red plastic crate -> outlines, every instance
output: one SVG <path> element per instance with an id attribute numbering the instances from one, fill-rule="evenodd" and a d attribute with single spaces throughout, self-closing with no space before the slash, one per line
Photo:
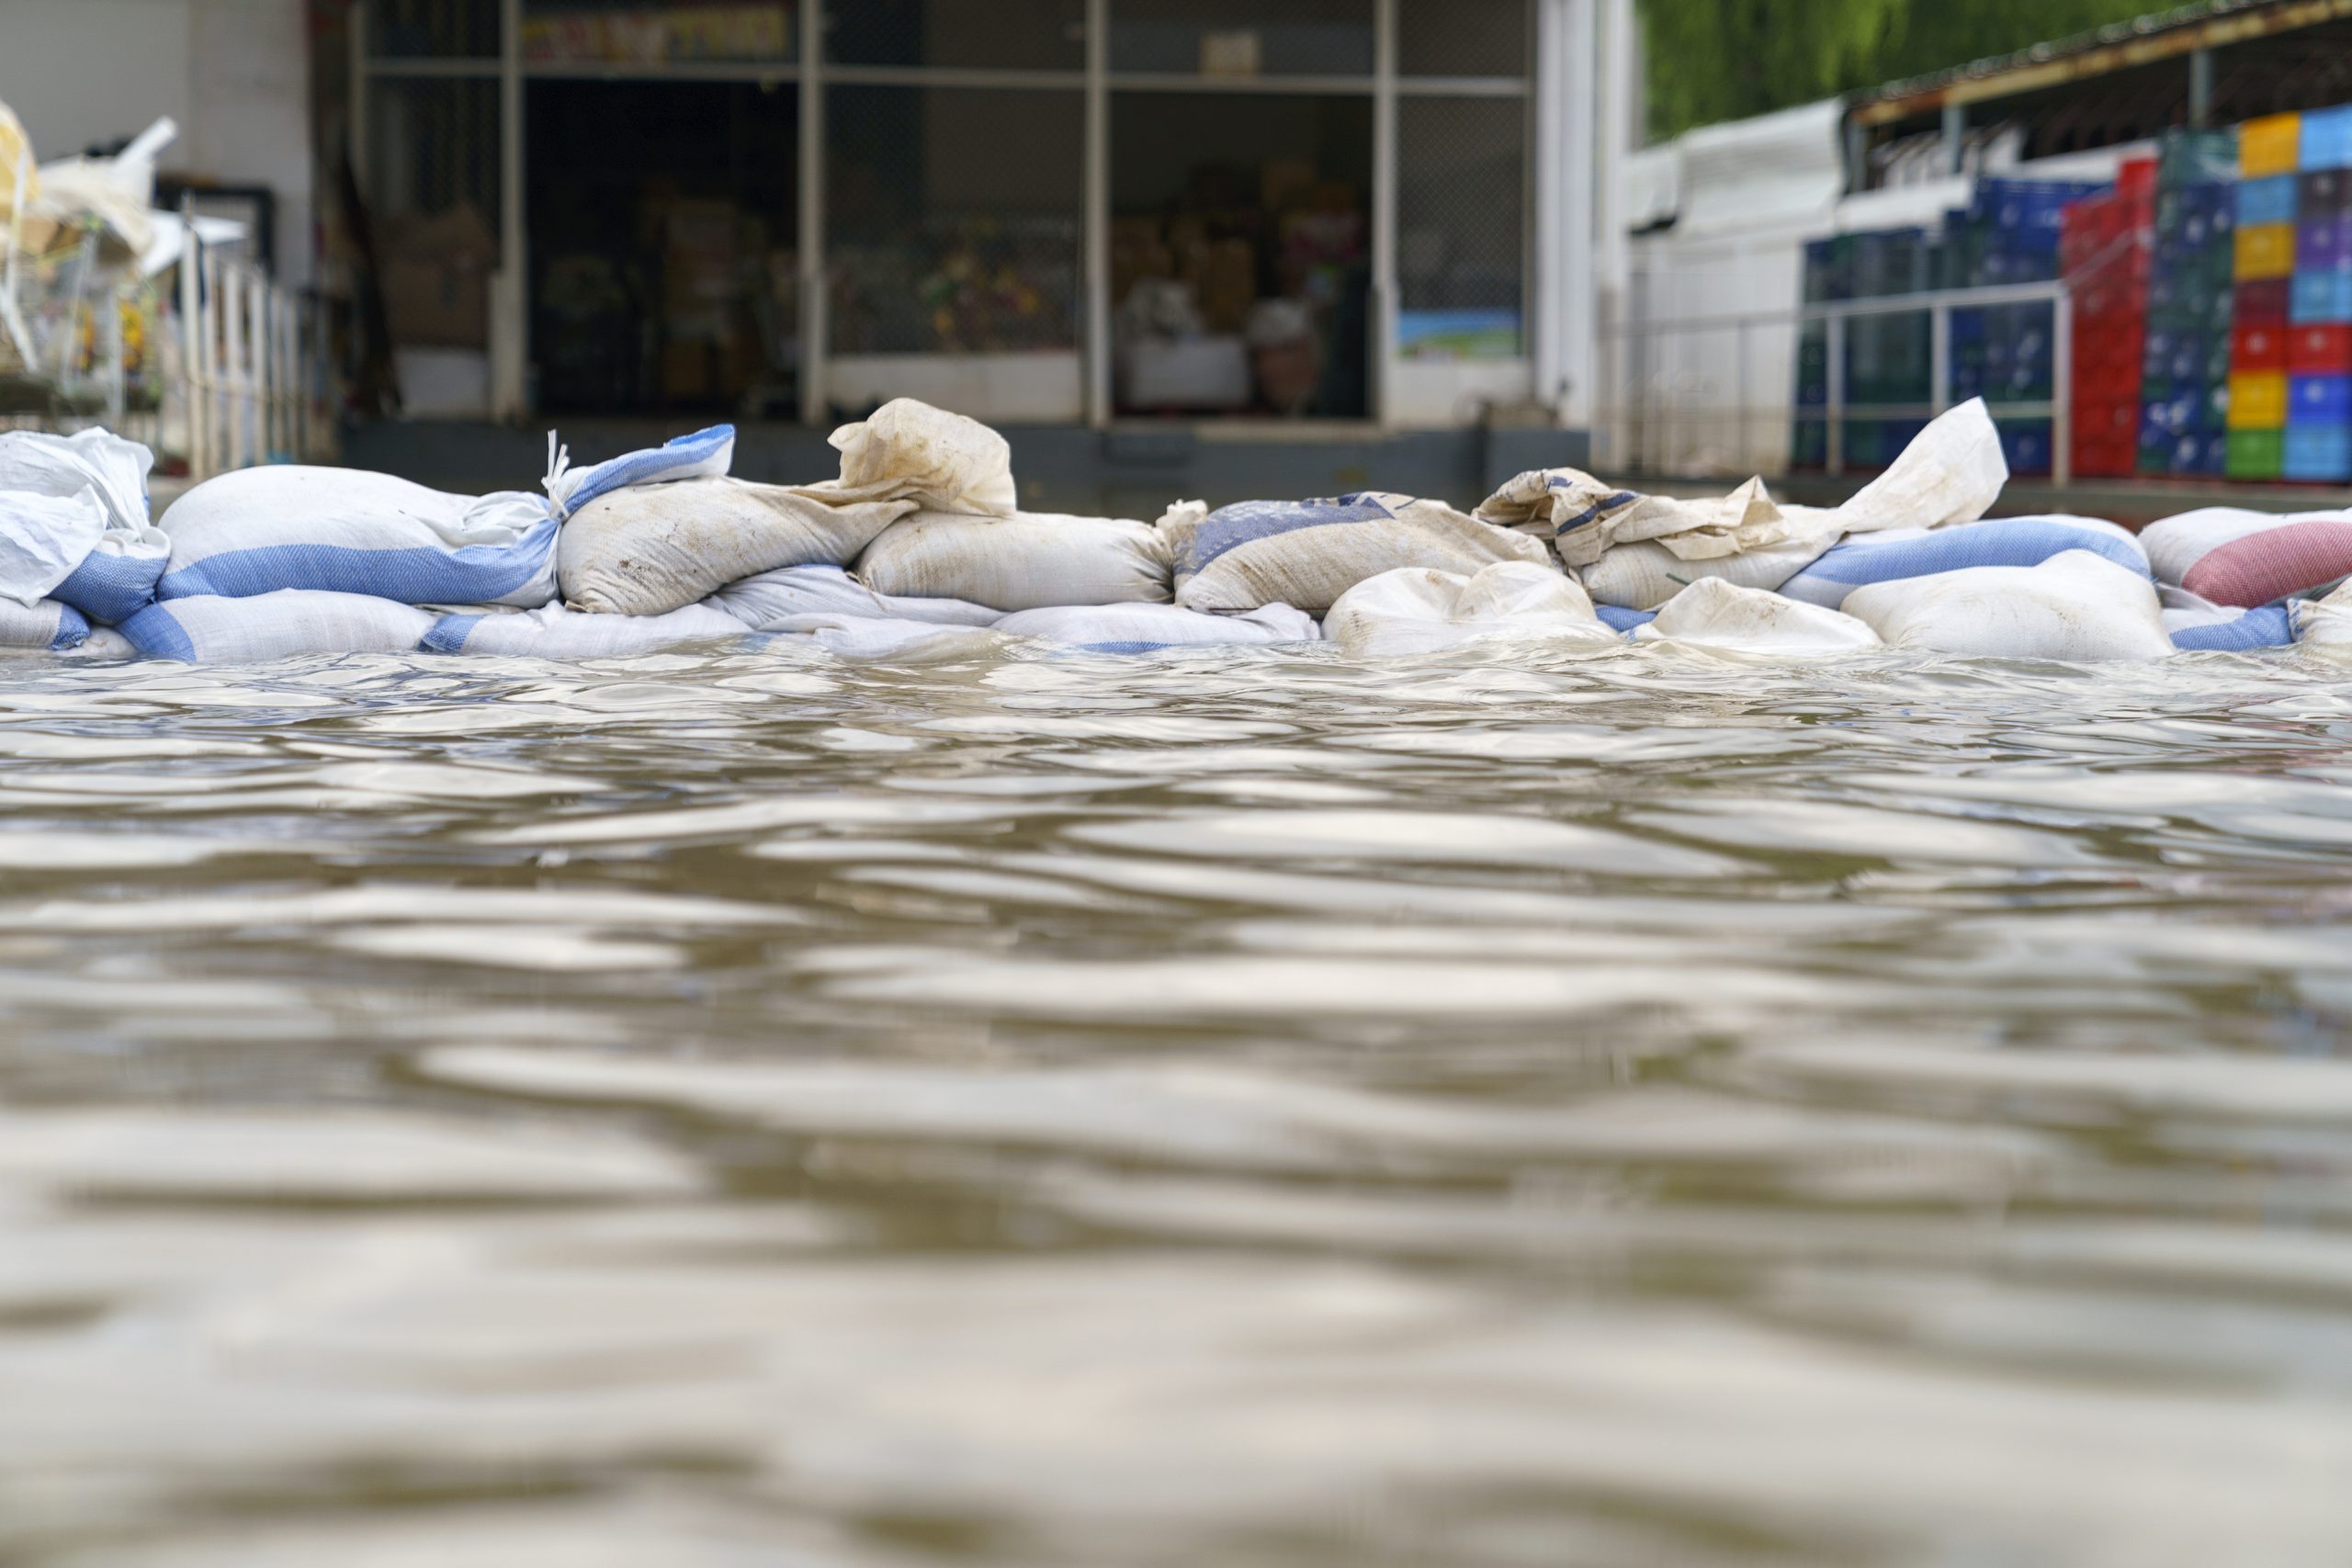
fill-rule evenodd
<path id="1" fill-rule="evenodd" d="M 2331 375 L 2352 373 L 2352 323 L 2309 323 L 2291 326 L 2288 331 L 2285 367 L 2291 374 Z"/>
<path id="2" fill-rule="evenodd" d="M 2079 389 L 2072 410 L 2074 433 L 2077 442 L 2086 439 L 2114 439 L 2135 440 L 2141 414 L 2136 385 L 2126 392 L 2100 397 L 2085 397 Z"/>
<path id="3" fill-rule="evenodd" d="M 2123 202 L 2146 208 L 2153 212 L 2157 186 L 2157 159 L 2149 157 L 2127 160 L 2119 166 L 2116 186 L 2118 198 Z"/>
<path id="4" fill-rule="evenodd" d="M 2231 369 L 2236 372 L 2285 370 L 2288 367 L 2288 329 L 2272 323 L 2258 321 L 2241 321 L 2233 326 L 2232 337 Z"/>
<path id="5" fill-rule="evenodd" d="M 2260 324 L 2284 328 L 2290 323 L 2290 280 L 2285 277 L 2240 280 L 2235 285 L 2233 309 L 2234 323 L 2241 325 Z"/>

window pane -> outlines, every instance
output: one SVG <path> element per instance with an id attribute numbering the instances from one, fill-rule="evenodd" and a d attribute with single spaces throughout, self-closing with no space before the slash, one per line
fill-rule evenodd
<path id="1" fill-rule="evenodd" d="M 1370 75 L 1375 64 L 1372 0 L 1111 0 L 1111 64 L 1114 71 L 1239 76 L 1265 73 Z"/>
<path id="2" fill-rule="evenodd" d="M 926 66 L 970 69 L 1083 70 L 1085 0 L 831 0 L 827 15 L 827 59 L 845 64 Z"/>
<path id="3" fill-rule="evenodd" d="M 495 58 L 501 52 L 498 7 L 477 4 L 475 0 L 376 0 L 369 9 L 371 51 L 379 58 Z"/>
<path id="4" fill-rule="evenodd" d="M 1526 0 L 1399 0 L 1399 73 L 1409 75 L 1526 77 L 1532 49 L 1531 25 Z"/>
<path id="5" fill-rule="evenodd" d="M 1080 92 L 843 85 L 826 92 L 831 344 L 836 352 L 951 354 L 1069 349 L 1078 342 L 1084 100 Z"/>
<path id="6" fill-rule="evenodd" d="M 701 62 L 787 62 L 796 58 L 797 15 L 795 0 L 711 0 L 691 5 L 666 5 L 649 0 L 526 0 L 522 43 L 525 59 L 535 62 L 642 65 Z"/>
<path id="7" fill-rule="evenodd" d="M 1407 98 L 1399 103 L 1399 348 L 1408 358 L 1510 358 L 1521 353 L 1524 258 L 1524 133 L 1527 107 L 1523 99 Z"/>

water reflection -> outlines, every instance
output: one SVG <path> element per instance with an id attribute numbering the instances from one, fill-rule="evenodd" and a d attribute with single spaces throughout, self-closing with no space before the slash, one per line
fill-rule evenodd
<path id="1" fill-rule="evenodd" d="M 1351 665 L 1335 653 L 1216 650 L 1136 660 L 986 653 L 892 669 L 778 647 L 560 667 L 517 660 L 326 659 L 236 671 L 17 661 L 0 681 L 0 1561 L 47 1565 L 662 1563 L 2312 1563 L 2352 1540 L 2352 959 L 2350 697 L 2325 663 L 2213 656 L 2097 671 L 1868 659 L 1787 668 L 1635 649 L 1597 657 Z"/>

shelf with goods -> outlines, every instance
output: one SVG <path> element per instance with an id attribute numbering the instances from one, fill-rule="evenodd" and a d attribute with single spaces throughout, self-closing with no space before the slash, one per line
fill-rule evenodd
<path id="1" fill-rule="evenodd" d="M 2143 475 L 2220 477 L 2227 467 L 2236 258 L 2236 133 L 2225 130 L 2168 132 L 2159 149 L 2143 362 L 2137 468 Z"/>

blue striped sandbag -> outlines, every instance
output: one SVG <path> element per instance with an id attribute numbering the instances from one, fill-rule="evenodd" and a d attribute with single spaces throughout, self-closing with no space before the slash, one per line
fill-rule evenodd
<path id="1" fill-rule="evenodd" d="M 1594 610 L 1599 619 L 1621 634 L 1629 635 L 1639 626 L 1647 624 L 1656 618 L 1657 612 L 1653 610 L 1637 610 L 1611 604 L 1595 604 Z"/>
<path id="2" fill-rule="evenodd" d="M 1980 567 L 2032 567 L 2067 550 L 2086 550 L 2144 576 L 2152 575 L 2146 556 L 2137 541 L 2109 525 L 2084 519 L 2044 516 L 1990 520 L 1897 537 L 1849 536 L 1779 587 L 1782 595 L 1832 609 L 1841 608 L 1848 594 L 1861 586 Z"/>
<path id="3" fill-rule="evenodd" d="M 2166 628 L 2176 647 L 2183 650 L 2240 652 L 2291 645 L 2296 639 L 2291 613 L 2285 604 L 2247 609 L 2223 619 L 2200 619 L 2192 624 L 2174 624 L 2188 620 L 2176 612 L 2165 612 Z"/>

